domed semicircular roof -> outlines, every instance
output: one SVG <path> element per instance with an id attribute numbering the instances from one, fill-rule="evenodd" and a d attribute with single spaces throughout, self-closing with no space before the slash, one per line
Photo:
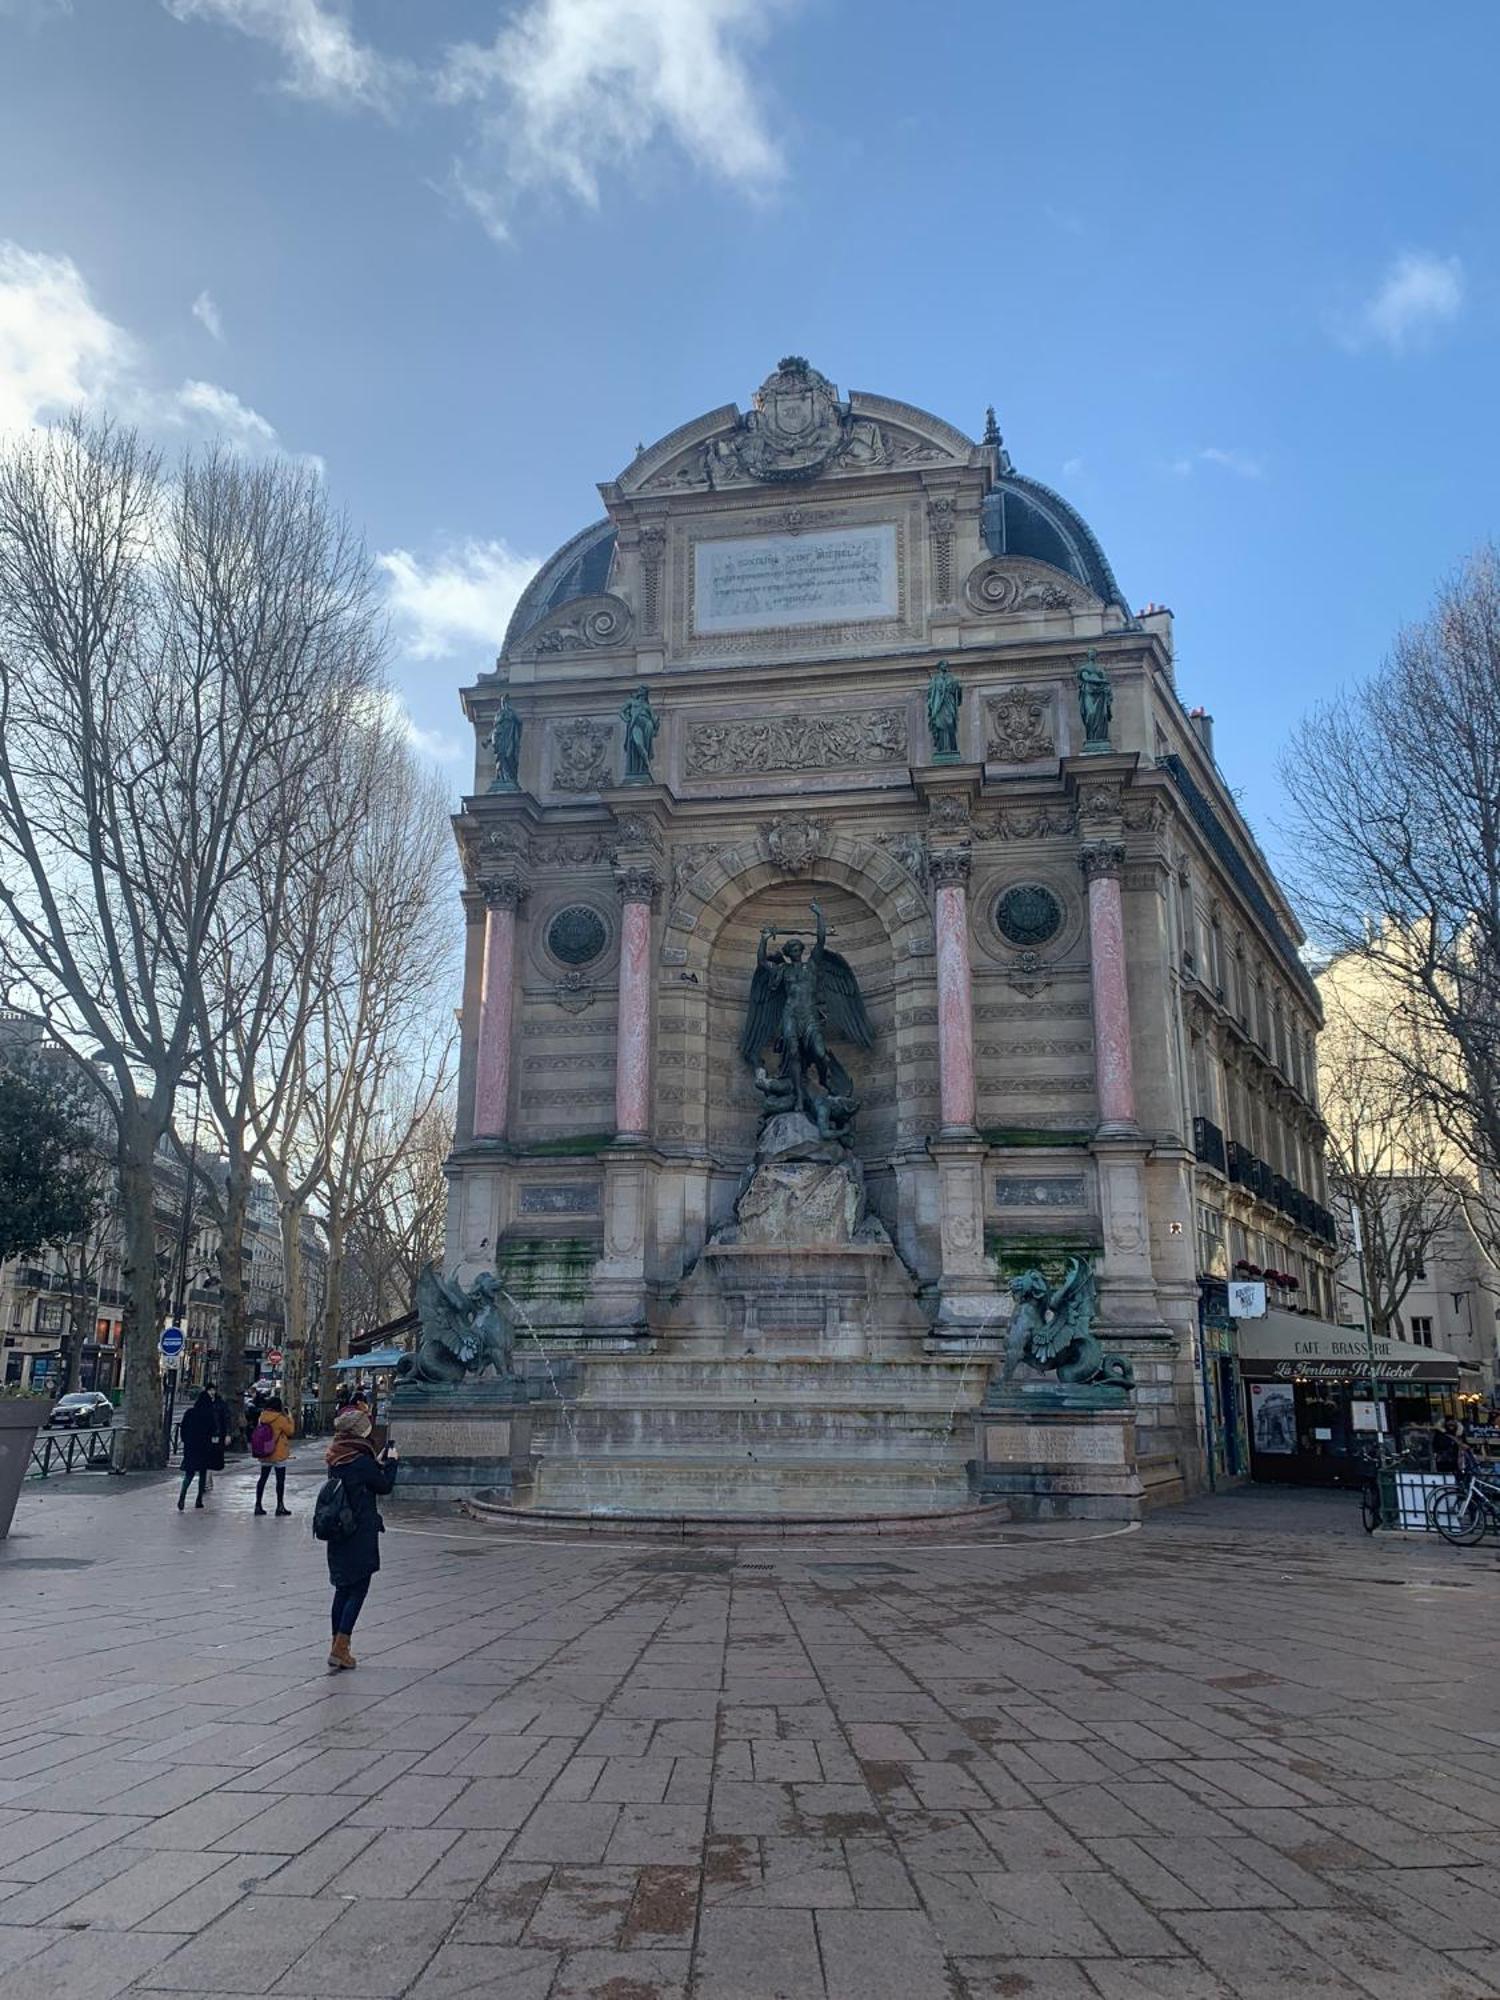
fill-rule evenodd
<path id="1" fill-rule="evenodd" d="M 983 442 L 995 448 L 996 473 L 982 504 L 982 534 L 991 555 L 1029 558 L 1047 564 L 1074 579 L 1102 601 L 1129 611 L 1101 545 L 1078 511 L 1050 487 L 1016 472 L 993 425 L 993 416 Z M 508 626 L 503 649 L 507 651 L 550 614 L 570 602 L 607 591 L 618 536 L 615 524 L 606 517 L 581 531 L 545 562 L 520 598 Z M 929 419 L 951 437 L 959 435 L 941 419 Z M 675 441 L 700 427 L 690 424 L 671 436 Z M 715 412 L 716 419 L 737 412 Z"/>

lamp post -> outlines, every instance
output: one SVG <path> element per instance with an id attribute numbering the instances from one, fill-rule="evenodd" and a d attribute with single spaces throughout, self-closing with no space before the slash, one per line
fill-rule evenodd
<path id="1" fill-rule="evenodd" d="M 1363 1328 L 1366 1340 L 1368 1377 L 1371 1402 L 1376 1412 L 1377 1438 L 1382 1435 L 1380 1403 L 1376 1372 L 1376 1359 L 1372 1317 L 1369 1304 L 1365 1254 L 1361 1217 L 1357 1202 L 1350 1200 L 1351 1229 L 1358 1276 Z"/>
<path id="2" fill-rule="evenodd" d="M 183 1189 L 174 1289 L 173 1323 L 186 1334 L 187 1269 L 191 1244 L 202 1085 L 201 1067 L 195 1077 L 191 1136 Z M 164 1376 L 163 1397 L 163 1456 L 170 1462 L 178 1372 L 176 1357 L 171 1357 Z"/>

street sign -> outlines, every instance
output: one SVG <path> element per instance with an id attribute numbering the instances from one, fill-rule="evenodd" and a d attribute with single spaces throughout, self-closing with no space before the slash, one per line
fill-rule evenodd
<path id="1" fill-rule="evenodd" d="M 283 1360 L 282 1350 L 273 1349 L 268 1351 L 264 1357 L 268 1365 L 272 1367 L 280 1366 Z"/>
<path id="2" fill-rule="evenodd" d="M 169 1360 L 174 1360 L 181 1355 L 185 1344 L 185 1335 L 182 1328 L 175 1326 L 166 1326 L 159 1337 L 159 1352 Z"/>

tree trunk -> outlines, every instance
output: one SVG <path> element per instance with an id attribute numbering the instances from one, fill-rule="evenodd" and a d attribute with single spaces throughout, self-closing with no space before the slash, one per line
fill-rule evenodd
<path id="1" fill-rule="evenodd" d="M 280 1202 L 280 1229 L 282 1246 L 284 1327 L 283 1336 L 283 1394 L 286 1410 L 300 1429 L 303 1386 L 307 1376 L 307 1321 L 301 1233 L 305 1203 L 294 1197 Z"/>
<path id="2" fill-rule="evenodd" d="M 331 1209 L 326 1225 L 327 1245 L 326 1287 L 320 1333 L 319 1422 L 324 1429 L 331 1428 L 338 1385 L 334 1367 L 342 1352 L 341 1326 L 343 1261 L 345 1251 L 343 1218 L 337 1209 Z"/>
<path id="3" fill-rule="evenodd" d="M 156 1469 L 166 1465 L 162 1418 L 162 1379 L 158 1361 L 157 1244 L 154 1212 L 154 1153 L 160 1134 L 136 1108 L 121 1106 L 118 1167 L 123 1241 L 122 1267 L 126 1294 L 122 1336 L 124 1379 L 123 1414 L 127 1429 L 120 1460 L 126 1470 Z"/>
<path id="4" fill-rule="evenodd" d="M 251 1186 L 251 1168 L 239 1148 L 231 1148 L 217 1261 L 220 1295 L 220 1338 L 218 1388 L 230 1411 L 230 1442 L 236 1449 L 242 1444 L 245 1414 L 247 1314 L 243 1251 Z"/>

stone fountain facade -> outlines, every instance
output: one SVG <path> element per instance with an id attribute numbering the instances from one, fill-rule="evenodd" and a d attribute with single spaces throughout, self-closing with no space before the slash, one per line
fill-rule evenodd
<path id="1" fill-rule="evenodd" d="M 468 927 L 459 1128 L 452 1159 L 447 1270 L 464 1285 L 492 1269 L 529 1324 L 515 1363 L 533 1398 L 514 1492 L 539 1507 L 678 1512 L 898 1512 L 959 1506 L 986 1491 L 987 1433 L 974 1431 L 1011 1314 L 1010 1276 L 1083 1256 L 1097 1275 L 1100 1334 L 1134 1369 L 1119 1433 L 1136 1494 L 1171 1499 L 1201 1483 L 1203 1422 L 1197 1250 L 1203 1191 L 1188 1027 L 1197 939 L 1179 887 L 1189 866 L 1214 887 L 1214 918 L 1310 1036 L 1318 1021 L 1292 918 L 1176 691 L 1169 613 L 1132 614 L 1092 533 L 1063 499 L 1015 471 L 992 422 L 979 440 L 899 400 L 837 390 L 805 362 L 788 356 L 744 412 L 729 404 L 670 432 L 601 487 L 606 513 L 545 564 L 519 603 L 496 664 L 462 694 L 477 741 L 474 790 L 457 819 Z M 828 1046 L 859 1102 L 843 1126 L 828 1077 L 778 1111 L 741 1049 L 762 934 L 812 936 L 814 903 L 867 1011 L 868 1042 L 850 1041 L 830 1014 Z M 543 1348 L 565 1394 L 546 1393 Z"/>

